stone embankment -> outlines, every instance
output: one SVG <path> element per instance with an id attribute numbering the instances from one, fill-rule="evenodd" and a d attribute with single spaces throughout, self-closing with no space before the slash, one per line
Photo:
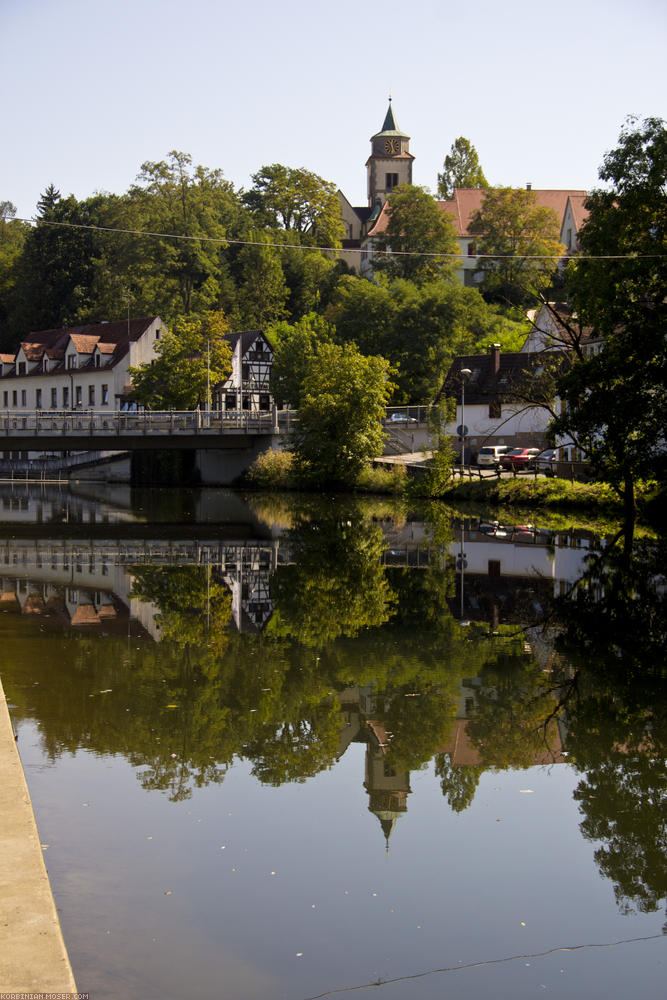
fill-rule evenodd
<path id="1" fill-rule="evenodd" d="M 0 993 L 45 993 L 76 994 L 76 986 L 55 906 L 30 798 L 3 689 L 0 681 Z"/>

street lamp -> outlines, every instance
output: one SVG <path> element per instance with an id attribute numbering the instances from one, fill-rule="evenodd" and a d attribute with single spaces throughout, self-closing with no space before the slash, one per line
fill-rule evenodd
<path id="1" fill-rule="evenodd" d="M 465 441 L 467 430 L 465 423 L 465 385 L 467 380 L 472 373 L 469 368 L 463 368 L 460 373 L 461 377 L 461 425 L 460 429 L 461 435 L 461 451 L 460 474 L 462 479 L 465 457 Z"/>

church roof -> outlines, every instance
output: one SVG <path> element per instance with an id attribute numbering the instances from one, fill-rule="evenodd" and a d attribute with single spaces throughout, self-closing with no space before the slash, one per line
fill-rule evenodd
<path id="1" fill-rule="evenodd" d="M 456 188 L 452 200 L 438 201 L 439 209 L 451 215 L 458 237 L 468 237 L 473 235 L 469 229 L 470 220 L 474 213 L 481 208 L 484 197 L 488 189 L 478 188 Z M 566 190 L 536 189 L 532 188 L 537 206 L 553 209 L 561 226 L 568 200 L 572 205 L 581 203 L 585 200 L 586 192 L 581 190 Z"/>
<path id="2" fill-rule="evenodd" d="M 382 129 L 370 139 L 374 139 L 380 136 L 392 136 L 396 137 L 409 138 L 406 134 L 399 130 L 396 123 L 390 97 L 390 102 L 388 108 L 383 124 Z"/>

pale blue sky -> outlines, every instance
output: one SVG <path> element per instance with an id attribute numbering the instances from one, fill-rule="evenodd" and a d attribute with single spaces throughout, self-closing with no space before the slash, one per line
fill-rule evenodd
<path id="1" fill-rule="evenodd" d="M 0 0 L 0 88 L 3 142 L 0 157 L 0 199 L 13 201 L 20 216 L 32 217 L 39 195 L 49 183 L 82 199 L 99 190 L 123 193 L 135 179 L 142 161 L 163 159 L 172 148 L 190 153 L 195 163 L 219 169 L 237 186 L 250 187 L 252 173 L 272 161 L 309 169 L 338 185 L 354 205 L 366 202 L 365 168 L 370 136 L 381 128 L 391 90 L 398 127 L 411 136 L 415 183 L 435 189 L 444 158 L 456 136 L 466 135 L 475 145 L 490 183 L 561 188 L 592 188 L 605 151 L 614 146 L 626 115 L 665 117 L 667 6 L 663 0 L 561 0 L 560 4 L 521 0 L 458 2 L 447 0 L 387 0 L 372 4 L 291 0 Z"/>

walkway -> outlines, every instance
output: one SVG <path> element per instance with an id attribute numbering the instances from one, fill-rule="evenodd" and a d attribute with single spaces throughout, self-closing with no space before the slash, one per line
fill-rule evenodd
<path id="1" fill-rule="evenodd" d="M 76 986 L 64 943 L 45 865 L 31 802 L 16 744 L 5 696 L 0 683 L 0 993 L 76 993 Z"/>

